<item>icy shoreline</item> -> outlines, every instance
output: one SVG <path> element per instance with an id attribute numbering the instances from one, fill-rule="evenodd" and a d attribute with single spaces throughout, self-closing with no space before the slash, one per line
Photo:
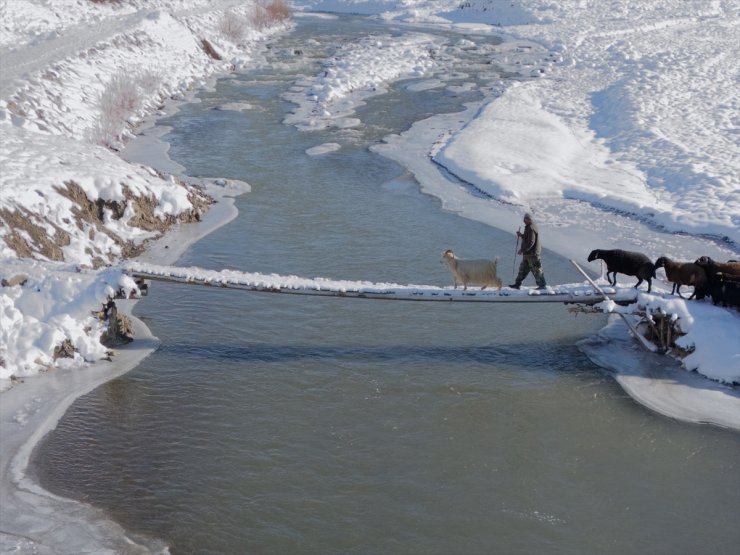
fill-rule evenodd
<path id="1" fill-rule="evenodd" d="M 636 402 L 664 416 L 695 424 L 710 424 L 740 432 L 740 389 L 711 381 L 695 372 L 689 372 L 676 361 L 666 356 L 645 352 L 629 334 L 625 326 L 613 316 L 612 321 L 595 336 L 581 340 L 576 346 L 595 364 L 610 371 L 617 382 Z"/>
<path id="2" fill-rule="evenodd" d="M 655 365 L 650 365 L 641 372 L 625 353 L 640 355 L 644 353 L 634 351 L 634 345 L 621 338 L 610 343 L 611 335 L 602 333 L 598 350 L 594 343 L 583 349 L 594 363 L 609 371 L 635 401 L 672 418 L 691 423 L 708 423 L 740 431 L 740 391 L 736 388 L 717 383 L 704 376 L 690 372 L 684 368 L 674 369 L 662 376 L 655 372 Z M 411 129 L 399 136 L 386 137 L 386 144 L 374 146 L 372 150 L 397 162 L 407 168 L 416 178 L 424 192 L 440 199 L 444 208 L 466 217 L 506 231 L 515 229 L 520 225 L 521 209 L 507 204 L 472 200 L 468 184 L 461 183 L 456 186 L 443 175 L 427 152 L 434 152 L 435 146 L 424 139 L 449 133 L 462 124 L 460 114 L 448 114 L 433 117 L 414 124 Z M 609 225 L 629 231 L 640 242 L 661 244 L 667 249 L 683 248 L 698 253 L 714 248 L 703 239 L 662 233 L 628 217 L 602 212 L 591 206 L 571 201 L 553 202 L 539 217 L 546 220 L 556 214 L 561 216 L 569 211 L 579 215 L 572 223 L 547 229 L 546 247 L 564 257 L 575 259 L 585 268 L 596 270 L 595 266 L 585 260 L 588 251 L 583 242 L 584 235 L 601 236 L 600 230 Z M 669 292 L 669 287 L 656 280 L 653 286 L 656 291 Z M 675 360 L 660 356 L 667 367 L 679 367 Z M 716 246 L 713 256 L 722 257 L 723 246 Z M 476 105 L 470 105 L 468 117 L 473 117 L 476 112 Z M 711 395 L 701 394 L 692 398 L 693 394 L 700 390 L 712 391 Z M 626 333 L 626 327 L 621 325 L 610 326 Z M 637 356 L 638 362 L 646 362 L 645 357 Z"/>
<path id="3" fill-rule="evenodd" d="M 3 440 L 3 448 L 0 452 L 0 497 L 4 501 L 0 522 L 0 551 L 27 553 L 167 553 L 167 547 L 155 540 L 132 537 L 100 510 L 84 503 L 58 497 L 40 487 L 27 472 L 34 449 L 47 433 L 53 430 L 59 420 L 74 401 L 99 386 L 134 369 L 143 360 L 158 348 L 159 342 L 144 323 L 131 314 L 137 300 L 118 300 L 117 305 L 131 317 L 135 327 L 136 339 L 131 344 L 118 348 L 111 361 L 99 361 L 85 368 L 57 370 L 25 378 L 24 382 L 2 393 L 0 408 L 0 435 Z M 233 197 L 246 191 L 244 187 L 231 190 L 212 184 L 206 190 L 218 201 L 199 223 L 186 225 L 171 231 L 150 246 L 137 260 L 174 263 L 188 247 L 203 237 L 234 219 L 237 214 Z"/>
<path id="4" fill-rule="evenodd" d="M 1 254 L 7 259 L 2 278 L 31 272 L 43 288 L 9 288 L 1 292 L 3 321 L 0 338 L 3 390 L 0 394 L 1 479 L 0 550 L 4 553 L 166 553 L 168 548 L 156 539 L 133 537 L 100 509 L 44 491 L 28 471 L 37 444 L 51 431 L 75 399 L 134 368 L 158 347 L 158 341 L 141 321 L 132 317 L 136 341 L 118 349 L 110 362 L 102 359 L 103 348 L 62 361 L 43 373 L 33 368 L 53 365 L 49 357 L 37 355 L 70 334 L 76 351 L 95 337 L 81 332 L 110 284 L 75 270 L 75 264 L 89 264 L 92 253 L 116 257 L 117 249 L 108 238 L 111 231 L 137 243 L 155 234 L 126 224 L 135 215 L 127 211 L 119 221 L 104 212 L 100 223 L 106 226 L 104 232 L 90 224 L 84 231 L 74 204 L 59 194 L 58 187 L 71 181 L 78 183 L 90 203 L 120 199 L 121 185 L 153 199 L 155 217 L 175 214 L 188 204 L 174 176 L 182 169 L 167 159 L 166 152 L 145 148 L 124 158 L 90 141 L 89 131 L 101 117 L 101 90 L 133 63 L 134 78 L 166 66 L 140 95 L 117 124 L 145 130 L 152 120 L 167 114 L 161 104 L 170 107 L 252 56 L 251 48 L 270 33 L 287 28 L 283 25 L 257 31 L 245 25 L 242 36 L 223 41 L 218 29 L 225 16 L 242 22 L 253 6 L 233 0 L 141 3 L 76 5 L 67 11 L 64 0 L 39 5 L 32 0 L 0 5 L 5 27 L 2 49 L 0 122 L 4 127 L 1 155 L 4 169 L 0 197 L 5 214 L 21 209 L 27 221 L 44 215 L 49 236 L 70 236 L 63 265 L 23 260 L 2 241 Z M 140 261 L 175 261 L 189 245 L 237 216 L 232 197 L 248 190 L 247 185 L 233 180 L 197 180 L 218 203 L 211 206 L 198 224 L 172 226 L 160 239 L 149 243 Z M 198 39 L 206 35 L 231 59 L 219 61 L 204 54 Z M 136 300 L 116 301 L 120 311 L 130 315 Z M 21 382 L 11 387 L 11 375 Z M 156 175 L 152 166 L 169 175 Z M 72 315 L 84 320 L 75 324 Z"/>

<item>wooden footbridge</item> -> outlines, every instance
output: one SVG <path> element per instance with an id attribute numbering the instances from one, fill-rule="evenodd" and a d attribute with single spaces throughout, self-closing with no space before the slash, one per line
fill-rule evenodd
<path id="1" fill-rule="evenodd" d="M 467 302 L 524 303 L 540 302 L 593 305 L 606 300 L 612 300 L 620 304 L 634 303 L 638 294 L 634 288 L 608 288 L 604 291 L 590 281 L 579 283 L 552 286 L 542 290 L 524 287 L 520 290 L 505 287 L 499 290 L 474 288 L 467 289 L 426 285 L 407 285 L 361 281 L 336 280 L 318 277 L 312 279 L 274 274 L 251 273 L 229 270 L 214 271 L 193 267 L 179 267 L 132 263 L 125 268 L 126 273 L 138 281 L 162 281 L 259 292 L 366 299 L 439 302 Z M 579 270 L 583 272 L 578 265 L 574 263 Z"/>
<path id="2" fill-rule="evenodd" d="M 621 305 L 629 305 L 636 302 L 638 293 L 635 288 L 599 287 L 574 260 L 570 261 L 584 277 L 586 282 L 551 286 L 543 290 L 527 287 L 517 290 L 511 288 L 493 289 L 467 289 L 426 285 L 407 285 L 361 281 L 336 280 L 318 277 L 312 279 L 295 276 L 241 272 L 232 270 L 207 270 L 195 267 L 179 267 L 137 263 L 131 263 L 124 268 L 125 272 L 137 281 L 144 295 L 148 289 L 147 281 L 160 281 L 259 292 L 295 295 L 426 302 L 546 303 L 558 303 L 591 306 L 608 300 Z M 636 339 L 647 349 L 654 352 L 666 350 L 667 346 L 657 346 L 646 339 L 636 328 L 634 323 L 622 313 L 618 312 Z"/>

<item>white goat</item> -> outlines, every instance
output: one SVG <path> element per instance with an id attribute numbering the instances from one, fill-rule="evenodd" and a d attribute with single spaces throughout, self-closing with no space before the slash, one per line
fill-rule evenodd
<path id="1" fill-rule="evenodd" d="M 458 259 L 452 250 L 448 249 L 442 255 L 441 262 L 447 264 L 454 278 L 454 287 L 457 288 L 458 284 L 463 284 L 465 291 L 468 284 L 475 285 L 480 285 L 482 290 L 489 286 L 495 286 L 500 290 L 502 286 L 502 282 L 497 276 L 497 267 L 498 257 L 494 260 L 488 260 L 482 259 L 470 260 Z"/>

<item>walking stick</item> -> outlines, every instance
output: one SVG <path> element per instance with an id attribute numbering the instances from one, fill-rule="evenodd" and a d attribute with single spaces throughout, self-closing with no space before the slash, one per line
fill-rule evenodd
<path id="1" fill-rule="evenodd" d="M 516 261 L 518 250 L 519 239 L 519 235 L 521 228 L 520 226 L 517 232 L 517 237 L 516 241 L 514 259 L 512 269 L 512 280 L 516 279 L 515 278 L 515 273 Z"/>

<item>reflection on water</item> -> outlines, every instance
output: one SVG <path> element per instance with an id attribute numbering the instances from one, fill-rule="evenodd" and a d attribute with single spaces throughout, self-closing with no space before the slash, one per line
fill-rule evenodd
<path id="1" fill-rule="evenodd" d="M 353 360 L 360 358 L 367 361 L 386 361 L 400 363 L 408 361 L 422 362 L 423 361 L 449 364 L 482 363 L 493 363 L 516 359 L 520 361 L 534 353 L 542 360 L 554 364 L 572 348 L 554 344 L 541 345 L 534 342 L 512 346 L 482 345 L 439 346 L 417 345 L 350 346 L 345 343 L 316 345 L 312 344 L 300 345 L 287 345 L 276 343 L 261 345 L 226 345 L 168 344 L 161 347 L 161 354 L 176 357 L 200 358 L 211 361 L 226 359 L 248 363 L 259 362 L 282 363 L 302 360 L 339 359 Z"/>
<path id="2" fill-rule="evenodd" d="M 734 553 L 740 543 L 740 443 L 732 432 L 677 424 L 639 407 L 575 348 L 575 342 L 605 324 L 601 316 L 572 316 L 561 306 L 466 306 L 275 296 L 157 283 L 136 310 L 162 341 L 162 347 L 136 370 L 78 400 L 37 453 L 39 475 L 49 489 L 102 506 L 130 530 L 165 540 L 173 553 Z M 399 132 L 425 114 L 454 109 L 477 93 L 456 96 L 446 89 L 415 91 L 401 85 L 358 110 L 363 128 L 303 133 L 280 123 L 290 106 L 279 99 L 300 72 L 312 76 L 333 42 L 368 33 L 367 24 L 351 19 L 307 22 L 270 51 L 279 57 L 301 43 L 305 56 L 285 62 L 276 73 L 259 70 L 227 80 L 168 120 L 173 157 L 195 175 L 220 175 L 249 181 L 254 191 L 238 199 L 240 217 L 189 249 L 182 265 L 378 281 L 451 284 L 449 272 L 439 264 L 439 253 L 450 247 L 467 257 L 498 256 L 504 282 L 513 261 L 514 236 L 440 210 L 438 201 L 423 195 L 402 168 L 367 151 L 367 146 L 389 132 Z M 545 252 L 545 269 L 550 283 L 578 280 L 566 260 Z M 306 150 L 333 141 L 342 148 L 320 156 L 307 156 Z M 480 62 L 470 55 L 455 70 L 477 76 Z M 253 107 L 238 112 L 211 108 L 238 102 Z"/>

